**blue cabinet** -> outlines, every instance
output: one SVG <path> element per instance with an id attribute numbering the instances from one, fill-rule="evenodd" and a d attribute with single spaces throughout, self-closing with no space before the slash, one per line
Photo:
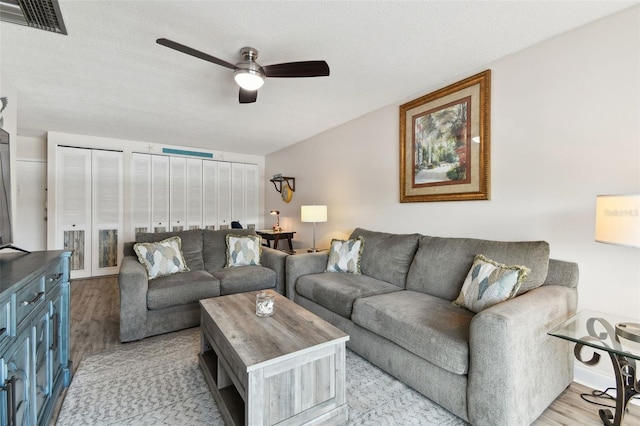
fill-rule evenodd
<path id="1" fill-rule="evenodd" d="M 63 359 L 68 359 L 68 353 L 63 353 L 61 342 L 64 334 L 61 325 L 62 325 L 61 318 L 64 307 L 63 302 L 62 292 L 59 288 L 53 296 L 50 302 L 50 312 L 51 316 L 50 325 L 50 341 L 49 346 L 51 350 L 51 364 L 53 367 L 51 373 L 51 379 L 52 383 L 56 383 L 60 381 L 60 376 L 63 372 Z"/>
<path id="2" fill-rule="evenodd" d="M 33 408 L 38 424 L 42 424 L 45 413 L 46 404 L 51 395 L 52 382 L 51 377 L 51 351 L 49 347 L 49 343 L 51 332 L 49 328 L 50 318 L 50 314 L 49 309 L 45 309 L 40 315 L 35 318 L 31 328 L 32 334 L 32 339 L 31 356 L 34 363 L 34 374 L 32 383 L 34 384 L 33 397 L 34 395 Z"/>
<path id="3" fill-rule="evenodd" d="M 15 425 L 27 425 L 32 424 L 30 404 L 31 400 L 30 393 L 31 370 L 30 365 L 30 338 L 29 334 L 25 334 L 18 337 L 12 346 L 7 350 L 2 359 L 3 369 L 6 373 L 3 379 L 4 387 L 3 410 L 3 423 L 10 426 Z"/>
<path id="4" fill-rule="evenodd" d="M 44 251 L 27 254 L 17 253 L 4 253 L 0 255 L 0 425 L 47 425 L 62 389 L 70 384 L 72 370 L 69 358 L 69 314 L 70 302 L 69 265 L 70 251 Z"/>

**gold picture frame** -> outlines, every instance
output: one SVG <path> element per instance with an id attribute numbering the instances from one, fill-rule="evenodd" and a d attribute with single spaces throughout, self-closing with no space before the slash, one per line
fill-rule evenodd
<path id="1" fill-rule="evenodd" d="M 469 200 L 490 200 L 490 69 L 473 76 L 404 104 L 400 106 L 400 202 L 464 201 Z"/>

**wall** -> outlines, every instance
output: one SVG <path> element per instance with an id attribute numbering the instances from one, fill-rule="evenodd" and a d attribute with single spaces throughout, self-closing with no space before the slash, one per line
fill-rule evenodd
<path id="1" fill-rule="evenodd" d="M 32 251 L 46 250 L 47 218 L 47 184 L 46 177 L 47 169 L 46 152 L 47 146 L 45 137 L 28 137 L 18 135 L 17 140 L 17 157 L 16 161 L 17 171 L 17 189 L 16 196 L 19 215 L 16 222 L 16 246 Z"/>
<path id="2" fill-rule="evenodd" d="M 9 133 L 10 137 L 9 151 L 10 163 L 11 197 L 12 234 L 14 246 L 19 246 L 16 242 L 16 237 L 17 227 L 16 222 L 17 214 L 16 191 L 17 187 L 16 156 L 17 150 L 15 141 L 17 137 L 17 121 L 18 99 L 16 87 L 9 81 L 0 75 L 0 97 L 8 97 L 8 103 L 2 114 L 3 118 L 3 124 L 2 128 Z"/>
<path id="3" fill-rule="evenodd" d="M 299 223 L 300 205 L 316 203 L 328 205 L 328 223 L 317 224 L 317 246 L 328 247 L 331 238 L 345 237 L 357 226 L 388 232 L 414 232 L 442 236 L 461 236 L 505 240 L 547 240 L 550 244 L 552 257 L 576 262 L 580 265 L 579 309 L 592 309 L 640 318 L 640 249 L 594 243 L 594 215 L 596 194 L 640 192 L 640 7 L 634 7 L 498 60 L 415 94 L 415 98 L 486 69 L 492 69 L 491 162 L 492 197 L 490 201 L 419 203 L 399 204 L 399 105 L 411 99 L 405 99 L 268 156 L 266 162 L 266 176 L 278 173 L 296 177 L 296 191 L 290 204 L 283 203 L 273 189 L 267 189 L 265 210 L 281 210 L 281 223 L 284 228 L 297 231 L 295 242 L 298 247 L 311 246 L 311 224 Z"/>

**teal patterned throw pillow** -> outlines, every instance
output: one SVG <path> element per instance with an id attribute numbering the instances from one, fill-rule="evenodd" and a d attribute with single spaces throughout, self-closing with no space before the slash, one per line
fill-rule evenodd
<path id="1" fill-rule="evenodd" d="M 260 257 L 261 255 L 261 237 L 256 235 L 245 235 L 245 236 L 230 234 L 226 234 L 227 258 L 225 267 L 231 267 L 257 265 L 261 265 Z"/>
<path id="2" fill-rule="evenodd" d="M 516 294 L 521 285 L 527 278 L 530 271 L 527 267 L 516 265 L 508 266 L 494 261 L 479 254 L 475 256 L 473 264 L 465 280 L 460 293 L 457 299 L 453 303 L 459 306 L 464 307 L 473 312 L 477 313 L 491 306 L 515 297 Z"/>
<path id="3" fill-rule="evenodd" d="M 361 269 L 360 267 L 362 251 L 364 246 L 364 240 L 361 236 L 356 239 L 343 240 L 333 239 L 331 243 L 326 270 L 326 272 L 338 272 L 351 273 L 357 275 L 361 275 Z"/>
<path id="4" fill-rule="evenodd" d="M 180 272 L 189 271 L 181 250 L 181 241 L 180 237 L 174 236 L 158 242 L 152 243 L 135 243 L 134 250 L 137 255 L 139 262 L 145 266 L 150 280 L 163 276 L 169 275 Z"/>

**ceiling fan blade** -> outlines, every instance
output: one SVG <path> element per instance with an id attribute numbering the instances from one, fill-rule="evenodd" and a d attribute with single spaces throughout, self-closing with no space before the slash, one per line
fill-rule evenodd
<path id="1" fill-rule="evenodd" d="M 328 64 L 324 61 L 304 61 L 300 62 L 296 62 L 276 64 L 262 67 L 267 77 L 281 77 L 285 78 L 308 77 L 329 76 L 330 72 Z"/>
<path id="2" fill-rule="evenodd" d="M 220 59 L 197 50 L 165 38 L 160 38 L 155 41 L 159 44 L 173 49 L 178 51 L 215 64 L 235 70 L 237 68 L 235 65 Z"/>
<path id="3" fill-rule="evenodd" d="M 257 90 L 253 91 L 246 90 L 240 87 L 239 92 L 239 103 L 243 104 L 248 103 L 252 103 L 256 102 L 257 98 Z"/>

